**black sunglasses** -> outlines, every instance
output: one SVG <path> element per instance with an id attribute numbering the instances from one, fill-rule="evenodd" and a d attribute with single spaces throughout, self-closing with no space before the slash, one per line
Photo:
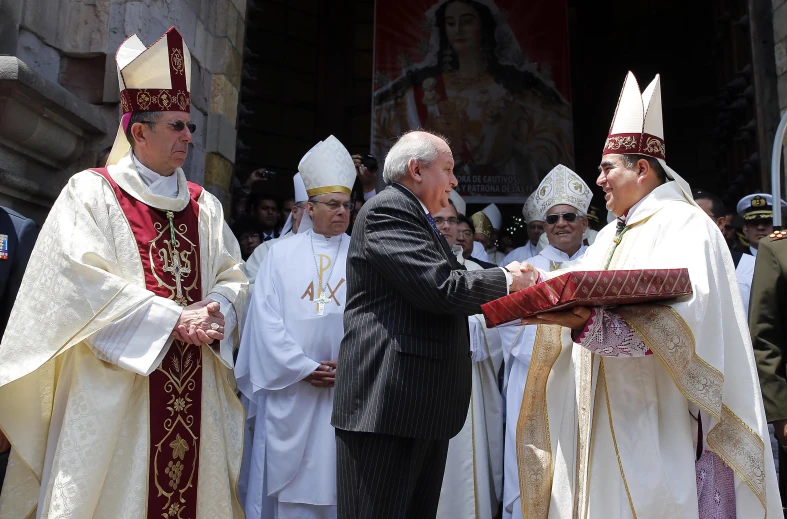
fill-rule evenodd
<path id="1" fill-rule="evenodd" d="M 578 214 L 574 212 L 569 212 L 565 213 L 559 213 L 548 215 L 546 216 L 545 221 L 548 225 L 553 225 L 557 223 L 561 217 L 568 223 L 572 223 L 576 221 Z"/>
<path id="2" fill-rule="evenodd" d="M 176 133 L 182 132 L 185 128 L 189 129 L 190 133 L 195 133 L 196 129 L 196 125 L 193 123 L 185 123 L 179 120 L 174 122 L 168 122 L 162 123 L 171 127 L 173 131 L 178 132 Z M 155 126 L 156 122 L 142 121 L 152 127 Z"/>
<path id="3" fill-rule="evenodd" d="M 196 129 L 196 125 L 193 123 L 185 123 L 181 121 L 176 121 L 174 122 L 170 122 L 164 123 L 169 126 L 176 132 L 182 132 L 184 128 L 188 128 L 191 134 L 195 133 Z"/>

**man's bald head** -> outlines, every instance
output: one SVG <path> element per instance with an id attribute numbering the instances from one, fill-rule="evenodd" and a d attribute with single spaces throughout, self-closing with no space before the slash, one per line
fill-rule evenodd
<path id="1" fill-rule="evenodd" d="M 413 131 L 402 136 L 393 146 L 386 157 L 383 176 L 387 183 L 399 183 L 411 191 L 431 214 L 435 214 L 448 205 L 449 197 L 452 190 L 458 183 L 453 172 L 454 160 L 450 148 L 445 140 L 438 135 L 423 131 Z"/>
<path id="2" fill-rule="evenodd" d="M 450 148 L 443 136 L 420 130 L 405 133 L 392 147 L 386 156 L 383 171 L 383 177 L 386 183 L 400 182 L 406 176 L 411 158 L 427 167 L 432 166 L 440 153 L 450 153 Z"/>

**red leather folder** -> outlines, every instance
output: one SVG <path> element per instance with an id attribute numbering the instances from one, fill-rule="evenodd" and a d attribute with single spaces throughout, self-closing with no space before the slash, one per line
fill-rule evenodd
<path id="1" fill-rule="evenodd" d="M 626 305 L 676 298 L 693 294 L 687 269 L 645 269 L 638 270 L 578 271 L 565 273 L 520 291 L 482 305 L 482 309 L 488 328 L 515 321 L 541 313 L 568 309 L 578 306 L 596 307 L 601 306 Z"/>

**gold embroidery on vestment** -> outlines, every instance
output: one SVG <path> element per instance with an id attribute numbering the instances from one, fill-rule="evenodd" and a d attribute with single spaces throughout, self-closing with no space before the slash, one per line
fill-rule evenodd
<path id="1" fill-rule="evenodd" d="M 707 434 L 707 445 L 749 486 L 767 511 L 765 481 L 764 444 L 761 438 L 722 402 L 724 375 L 697 355 L 695 339 L 689 327 L 677 312 L 671 307 L 662 305 L 638 305 L 634 307 L 618 307 L 617 311 L 662 363 L 683 395 L 719 421 Z"/>
<path id="2" fill-rule="evenodd" d="M 520 499 L 523 516 L 529 519 L 546 519 L 549 512 L 553 471 L 553 462 L 546 395 L 546 388 L 549 374 L 562 349 L 561 333 L 562 327 L 554 325 L 538 325 L 534 346 L 516 429 L 516 455 L 519 479 Z"/>
<path id="3" fill-rule="evenodd" d="M 707 434 L 707 444 L 749 487 L 757 497 L 767 512 L 765 471 L 764 466 L 764 443 L 757 433 L 746 424 L 725 405 L 722 405 L 722 420 Z"/>
<path id="4" fill-rule="evenodd" d="M 186 306 L 194 301 L 189 292 L 196 287 L 199 276 L 194 276 L 191 284 L 184 287 L 182 283 L 184 278 L 192 274 L 192 263 L 191 258 L 197 258 L 197 246 L 187 238 L 185 233 L 189 230 L 185 224 L 181 224 L 176 228 L 173 222 L 173 213 L 168 211 L 167 215 L 169 224 L 154 222 L 154 228 L 158 235 L 150 241 L 149 254 L 150 268 L 159 285 L 171 290 L 169 298 L 182 306 Z M 173 277 L 174 281 L 172 285 L 166 283 L 157 271 L 155 259 L 157 256 L 163 264 L 162 270 Z M 170 234 L 169 240 L 163 237 L 168 230 Z"/>
<path id="5" fill-rule="evenodd" d="M 656 153 L 665 156 L 665 143 L 654 137 L 651 137 L 646 140 L 645 145 L 645 152 L 650 153 Z"/>
<path id="6" fill-rule="evenodd" d="M 167 433 L 161 441 L 155 445 L 155 456 L 153 461 L 155 485 L 159 496 L 164 495 L 167 499 L 162 517 L 167 517 L 168 510 L 177 503 L 178 514 L 187 508 L 182 495 L 192 486 L 196 471 L 198 457 L 194 457 L 190 467 L 184 466 L 185 454 L 190 449 L 198 450 L 198 432 L 194 432 L 195 417 L 187 412 L 191 401 L 187 393 L 195 390 L 196 384 L 195 375 L 200 374 L 200 356 L 194 353 L 194 349 L 201 347 L 174 341 L 170 348 L 177 354 L 168 363 L 163 362 L 156 370 L 165 374 L 168 380 L 163 385 L 164 391 L 171 396 L 167 409 L 174 418 L 164 419 L 163 426 Z M 164 471 L 169 481 L 161 482 L 158 470 L 158 457 L 165 454 L 164 446 L 171 448 L 171 459 Z M 178 432 L 173 439 L 171 435 L 177 424 L 181 424 L 190 435 L 184 439 Z M 187 469 L 189 478 L 181 485 L 182 476 Z M 165 490 L 164 484 L 172 491 Z M 181 495 L 174 497 L 176 492 Z"/>
<path id="7" fill-rule="evenodd" d="M 608 137 L 605 143 L 605 149 L 614 150 L 618 150 L 622 148 L 629 150 L 637 146 L 637 139 L 633 137 L 629 136 L 624 137 L 622 136 L 615 136 L 611 137 Z"/>
<path id="8" fill-rule="evenodd" d="M 635 306 L 623 306 L 616 308 L 617 312 L 653 352 L 658 356 L 678 387 L 688 398 L 717 419 L 721 419 L 723 375 L 695 354 L 695 340 L 689 327 L 676 311 L 669 306 L 640 304 Z"/>
<path id="9" fill-rule="evenodd" d="M 179 75 L 183 75 L 184 69 L 184 59 L 179 49 L 176 48 L 172 50 L 171 56 L 171 60 L 172 66 L 174 72 Z"/>

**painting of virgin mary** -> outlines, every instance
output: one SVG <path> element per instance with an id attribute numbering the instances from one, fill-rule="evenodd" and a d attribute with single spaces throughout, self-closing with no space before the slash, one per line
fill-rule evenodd
<path id="1" fill-rule="evenodd" d="M 570 104 L 552 83 L 536 66 L 525 59 L 520 46 L 503 13 L 492 0 L 440 0 L 425 12 L 426 25 L 429 29 L 428 49 L 422 62 L 404 68 L 400 77 L 379 86 L 373 96 L 373 146 L 375 155 L 383 157 L 397 137 L 408 130 L 423 128 L 447 136 L 454 155 L 456 175 L 489 180 L 485 184 L 492 187 L 485 193 L 467 191 L 468 186 L 459 185 L 459 191 L 471 195 L 508 196 L 525 193 L 525 186 L 535 187 L 546 173 L 558 163 L 573 165 L 572 117 Z"/>

